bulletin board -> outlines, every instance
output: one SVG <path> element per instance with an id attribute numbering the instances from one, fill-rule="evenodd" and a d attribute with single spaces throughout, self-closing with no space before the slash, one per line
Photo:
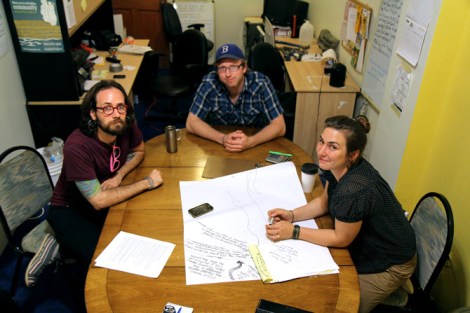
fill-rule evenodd
<path id="1" fill-rule="evenodd" d="M 379 111 L 381 107 L 387 78 L 397 32 L 398 24 L 403 3 L 403 0 L 383 0 L 378 14 L 378 22 L 370 50 L 367 64 L 365 68 L 362 86 L 362 91 L 366 98 L 373 103 Z"/>
<path id="2" fill-rule="evenodd" d="M 343 18 L 341 42 L 344 49 L 352 56 L 351 60 L 351 64 L 354 69 L 360 73 L 362 73 L 364 62 L 364 58 L 367 42 L 369 38 L 369 27 L 372 14 L 372 9 L 366 5 L 356 0 L 346 1 Z"/>

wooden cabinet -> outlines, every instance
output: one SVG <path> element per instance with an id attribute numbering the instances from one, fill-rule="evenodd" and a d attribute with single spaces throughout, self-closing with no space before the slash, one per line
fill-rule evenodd
<path id="1" fill-rule="evenodd" d="M 296 108 L 293 141 L 304 149 L 315 160 L 317 159 L 315 151 L 317 141 L 324 127 L 326 118 L 337 115 L 353 116 L 356 96 L 360 89 L 358 85 L 347 75 L 345 85 L 346 86 L 339 88 L 329 86 L 329 77 L 323 74 L 323 62 L 304 62 L 290 61 L 285 63 L 288 75 L 293 88 L 297 94 L 296 103 Z"/>
<path id="2" fill-rule="evenodd" d="M 6 15 L 9 25 L 25 92 L 28 101 L 74 101 L 79 99 L 83 92 L 72 56 L 72 50 L 81 44 L 82 35 L 85 30 L 92 31 L 107 30 L 114 31 L 111 0 L 90 0 L 86 1 L 72 0 L 76 23 L 69 29 L 67 24 L 64 5 L 67 1 L 56 0 L 23 2 L 16 2 L 8 0 L 3 0 Z"/>
<path id="3" fill-rule="evenodd" d="M 164 33 L 161 9 L 161 0 L 112 0 L 113 14 L 122 14 L 123 18 L 124 27 L 126 27 L 127 35 L 133 36 L 135 38 L 146 38 L 150 39 L 150 46 L 155 51 L 165 54 L 161 58 L 160 62 L 162 67 L 168 67 L 169 45 Z"/>

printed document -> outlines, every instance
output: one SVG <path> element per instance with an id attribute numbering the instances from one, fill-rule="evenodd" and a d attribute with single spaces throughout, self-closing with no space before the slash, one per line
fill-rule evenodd
<path id="1" fill-rule="evenodd" d="M 95 265 L 98 266 L 135 274 L 153 278 L 157 278 L 160 274 L 164 266 L 168 260 L 175 246 L 174 244 L 153 239 L 121 231 L 95 260 Z"/>

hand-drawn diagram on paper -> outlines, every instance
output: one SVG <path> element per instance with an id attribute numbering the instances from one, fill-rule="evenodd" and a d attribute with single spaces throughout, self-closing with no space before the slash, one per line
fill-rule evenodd
<path id="1" fill-rule="evenodd" d="M 280 281 L 317 274 L 324 271 L 337 271 L 337 267 L 332 259 L 328 249 L 301 241 L 287 240 L 275 243 L 266 238 L 265 227 L 267 223 L 267 210 L 278 207 L 288 209 L 293 209 L 306 203 L 305 196 L 302 190 L 295 166 L 292 162 L 285 162 L 205 181 L 180 182 L 180 188 L 183 210 L 185 249 L 186 281 L 188 285 L 235 281 L 256 280 L 260 277 L 248 250 L 248 244 L 258 244 L 272 272 L 282 274 L 276 281 Z M 213 211 L 197 218 L 191 217 L 187 212 L 190 208 L 206 202 L 214 207 Z M 317 227 L 315 221 L 312 220 L 295 224 L 313 228 Z"/>

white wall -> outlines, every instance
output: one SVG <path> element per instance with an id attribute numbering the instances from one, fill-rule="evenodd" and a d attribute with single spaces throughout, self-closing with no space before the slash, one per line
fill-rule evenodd
<path id="1" fill-rule="evenodd" d="M 225 43 L 234 43 L 243 49 L 244 45 L 243 37 L 244 27 L 244 18 L 248 16 L 261 16 L 263 8 L 263 0 L 216 0 L 215 5 L 215 50 L 221 45 Z"/>
<path id="2" fill-rule="evenodd" d="M 4 43 L 9 51 L 0 60 L 0 111 L 2 112 L 0 115 L 0 152 L 12 146 L 20 144 L 34 146 L 32 134 L 26 110 L 26 100 L 16 59 L 4 11 L 3 4 L 0 4 L 1 25 L 5 26 L 5 32 L 0 29 L 0 33 L 6 35 L 1 37 L 0 43 L 4 49 Z"/>
<path id="3" fill-rule="evenodd" d="M 35 146 L 26 110 L 26 98 L 23 89 L 15 54 L 12 44 L 3 6 L 0 2 L 0 50 L 6 49 L 9 51 L 2 57 L 0 57 L 0 113 L 0 151 L 1 152 L 12 146 L 21 145 Z M 0 254 L 6 245 L 6 240 L 2 235 L 0 238 Z"/>
<path id="4" fill-rule="evenodd" d="M 365 153 L 370 161 L 394 189 L 396 183 L 409 130 L 415 107 L 416 100 L 419 92 L 428 53 L 430 47 L 441 5 L 441 0 L 435 0 L 433 15 L 430 23 L 417 67 L 410 70 L 412 75 L 409 93 L 402 114 L 392 108 L 391 95 L 397 67 L 401 64 L 408 66 L 395 52 L 392 56 L 381 107 L 379 111 L 369 107 L 367 114 L 371 122 L 371 131 L 368 144 Z M 310 3 L 309 10 L 309 18 L 315 28 L 315 34 L 318 35 L 321 29 L 328 29 L 336 38 L 340 38 L 340 30 L 344 7 L 346 0 L 334 0 L 330 1 L 316 0 L 305 0 Z M 360 86 L 364 76 L 350 67 L 350 55 L 340 46 L 339 51 L 339 60 L 348 67 L 348 72 Z M 377 17 L 380 7 L 381 0 L 361 0 L 373 10 L 370 28 L 371 37 L 374 36 L 377 24 Z M 400 38 L 408 5 L 411 0 L 403 0 L 403 4 L 394 49 L 396 51 Z M 366 67 L 369 48 L 366 52 Z"/>

